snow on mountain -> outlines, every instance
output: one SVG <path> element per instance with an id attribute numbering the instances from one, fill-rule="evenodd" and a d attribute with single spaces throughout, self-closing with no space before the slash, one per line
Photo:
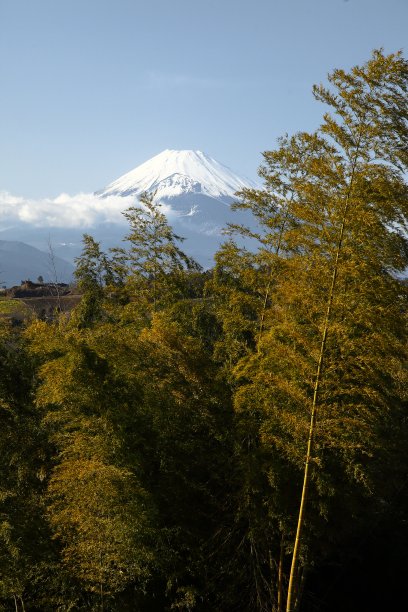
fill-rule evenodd
<path id="1" fill-rule="evenodd" d="M 97 193 L 101 196 L 120 195 L 124 196 L 139 195 L 143 192 L 156 192 L 157 199 L 170 198 L 189 193 L 194 194 L 201 194 L 219 199 L 232 198 L 236 192 L 246 187 L 251 187 L 255 185 L 250 181 L 240 177 L 227 167 L 200 151 L 186 150 L 165 150 L 159 154 L 112 182 L 104 189 Z"/>

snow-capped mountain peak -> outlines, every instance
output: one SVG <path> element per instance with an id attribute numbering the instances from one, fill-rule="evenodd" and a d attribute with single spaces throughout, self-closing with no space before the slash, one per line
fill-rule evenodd
<path id="1" fill-rule="evenodd" d="M 188 150 L 171 150 L 167 149 L 111 183 L 97 194 L 103 197 L 114 195 L 128 196 L 132 195 L 137 196 L 144 192 L 156 192 L 158 199 L 175 197 L 186 194 L 201 194 L 216 198 L 233 198 L 236 192 L 246 187 L 253 187 L 254 185 L 251 181 L 240 177 L 227 167 L 200 151 Z"/>

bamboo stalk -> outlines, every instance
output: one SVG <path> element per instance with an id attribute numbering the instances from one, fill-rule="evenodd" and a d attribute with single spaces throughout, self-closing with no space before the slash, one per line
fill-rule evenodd
<path id="1" fill-rule="evenodd" d="M 323 329 L 315 381 L 310 421 L 302 491 L 294 546 L 289 581 L 286 612 L 295 612 L 299 599 L 296 603 L 297 578 L 299 559 L 301 537 L 303 529 L 306 504 L 311 474 L 311 465 L 317 417 L 318 397 L 320 388 L 327 338 L 332 310 L 333 301 L 335 293 L 340 258 L 343 242 L 345 228 L 359 150 L 359 144 L 358 144 L 353 162 L 350 182 L 344 206 L 332 274 L 332 278 L 328 296 L 326 312 Z"/>

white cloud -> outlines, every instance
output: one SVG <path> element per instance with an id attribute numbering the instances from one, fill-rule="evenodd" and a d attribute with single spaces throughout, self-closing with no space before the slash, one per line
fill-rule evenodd
<path id="1" fill-rule="evenodd" d="M 63 193 L 55 198 L 29 199 L 13 195 L 4 191 L 0 191 L 0 229 L 4 230 L 9 227 L 22 223 L 39 228 L 49 227 L 60 228 L 89 228 L 98 224 L 111 223 L 126 225 L 127 221 L 121 213 L 135 203 L 135 197 L 111 196 L 102 198 L 94 194 L 86 193 L 80 193 L 73 196 Z M 170 206 L 162 205 L 162 211 L 170 218 L 178 215 L 172 210 Z"/>

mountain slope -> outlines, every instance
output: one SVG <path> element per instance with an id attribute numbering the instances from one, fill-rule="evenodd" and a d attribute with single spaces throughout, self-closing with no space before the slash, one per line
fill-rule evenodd
<path id="1" fill-rule="evenodd" d="M 72 264 L 58 257 L 54 257 L 55 272 L 49 254 L 22 242 L 16 241 L 8 241 L 0 240 L 0 284 L 8 287 L 19 284 L 23 280 L 29 279 L 35 281 L 39 276 L 43 277 L 44 281 L 55 281 L 55 273 L 57 277 L 58 282 L 68 282 L 71 280 L 74 268 Z"/>

